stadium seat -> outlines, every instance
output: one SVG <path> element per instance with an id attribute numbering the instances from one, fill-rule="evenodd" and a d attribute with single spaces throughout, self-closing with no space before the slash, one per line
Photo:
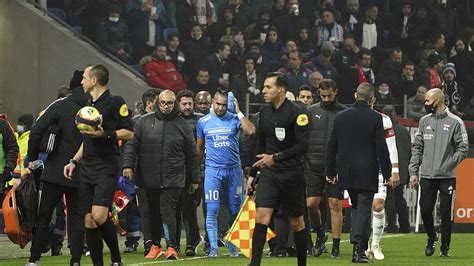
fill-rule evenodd
<path id="1" fill-rule="evenodd" d="M 67 23 L 67 18 L 66 14 L 62 9 L 56 8 L 47 8 L 49 15 L 54 17 L 58 19 Z"/>
<path id="2" fill-rule="evenodd" d="M 129 65 L 130 67 L 131 68 L 138 73 L 142 75 L 145 75 L 144 70 L 142 65 L 136 64 L 138 65 Z"/>
<path id="3" fill-rule="evenodd" d="M 170 37 L 170 35 L 171 35 L 178 32 L 178 29 L 176 28 L 165 28 L 163 32 L 164 38 L 165 41 L 168 42 Z"/>

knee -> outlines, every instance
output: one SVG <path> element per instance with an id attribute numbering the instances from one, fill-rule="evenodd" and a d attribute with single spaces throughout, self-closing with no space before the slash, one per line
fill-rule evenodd
<path id="1" fill-rule="evenodd" d="M 257 212 L 256 214 L 256 218 L 255 219 L 256 223 L 265 224 L 263 225 L 268 225 L 270 221 L 271 217 L 264 213 Z"/>
<path id="2" fill-rule="evenodd" d="M 294 232 L 298 232 L 306 228 L 305 227 L 303 216 L 301 216 L 297 218 L 290 218 L 290 223 Z"/>
<path id="3" fill-rule="evenodd" d="M 91 215 L 94 222 L 98 225 L 102 225 L 107 219 L 107 214 L 105 215 L 99 212 L 92 212 Z"/>
<path id="4" fill-rule="evenodd" d="M 372 210 L 375 212 L 379 212 L 383 211 L 385 206 L 384 201 L 378 200 L 374 200 L 372 206 Z"/>
<path id="5" fill-rule="evenodd" d="M 342 213 L 342 204 L 341 200 L 337 199 L 338 198 L 333 198 L 329 197 L 329 205 L 331 212 L 338 213 Z"/>
<path id="6" fill-rule="evenodd" d="M 315 208 L 319 208 L 320 201 L 320 197 L 309 197 L 306 199 L 307 207 L 312 209 Z"/>
<path id="7" fill-rule="evenodd" d="M 85 228 L 96 228 L 97 226 L 97 225 L 93 219 L 91 213 L 89 213 L 85 215 L 85 220 L 84 218 L 85 224 Z"/>

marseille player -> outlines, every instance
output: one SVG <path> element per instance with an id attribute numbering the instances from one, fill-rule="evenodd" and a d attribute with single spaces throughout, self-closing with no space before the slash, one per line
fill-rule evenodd
<path id="1" fill-rule="evenodd" d="M 234 220 L 239 210 L 242 200 L 242 195 L 243 175 L 241 167 L 239 147 L 240 130 L 242 129 L 245 135 L 251 135 L 255 133 L 255 128 L 251 122 L 246 118 L 240 110 L 237 100 L 234 98 L 235 110 L 236 114 L 227 111 L 228 96 L 226 91 L 218 90 L 215 94 L 213 99 L 212 106 L 213 110 L 208 114 L 200 119 L 196 127 L 197 141 L 197 148 L 199 156 L 203 157 L 205 147 L 205 174 L 204 181 L 205 203 L 207 204 L 206 223 L 206 228 L 211 247 L 208 256 L 213 257 L 217 256 L 218 252 L 218 231 L 217 218 L 219 211 L 221 199 L 227 201 L 231 214 L 231 222 Z M 231 256 L 238 256 L 238 252 L 232 244 L 228 243 L 227 245 Z"/>

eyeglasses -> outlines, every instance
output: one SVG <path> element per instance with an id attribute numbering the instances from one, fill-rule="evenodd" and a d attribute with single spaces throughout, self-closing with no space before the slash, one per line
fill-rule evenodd
<path id="1" fill-rule="evenodd" d="M 159 101 L 159 104 L 162 106 L 166 106 L 164 105 L 169 106 L 170 106 L 174 105 L 174 101 Z"/>

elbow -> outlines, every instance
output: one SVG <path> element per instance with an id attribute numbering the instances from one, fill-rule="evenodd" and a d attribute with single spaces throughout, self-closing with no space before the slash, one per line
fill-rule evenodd
<path id="1" fill-rule="evenodd" d="M 129 131 L 123 136 L 123 140 L 129 141 L 133 139 L 134 135 L 135 134 L 131 131 Z"/>
<path id="2" fill-rule="evenodd" d="M 255 134 L 256 132 L 256 130 L 254 126 L 251 127 L 244 132 L 244 135 L 247 136 L 251 136 Z"/>

